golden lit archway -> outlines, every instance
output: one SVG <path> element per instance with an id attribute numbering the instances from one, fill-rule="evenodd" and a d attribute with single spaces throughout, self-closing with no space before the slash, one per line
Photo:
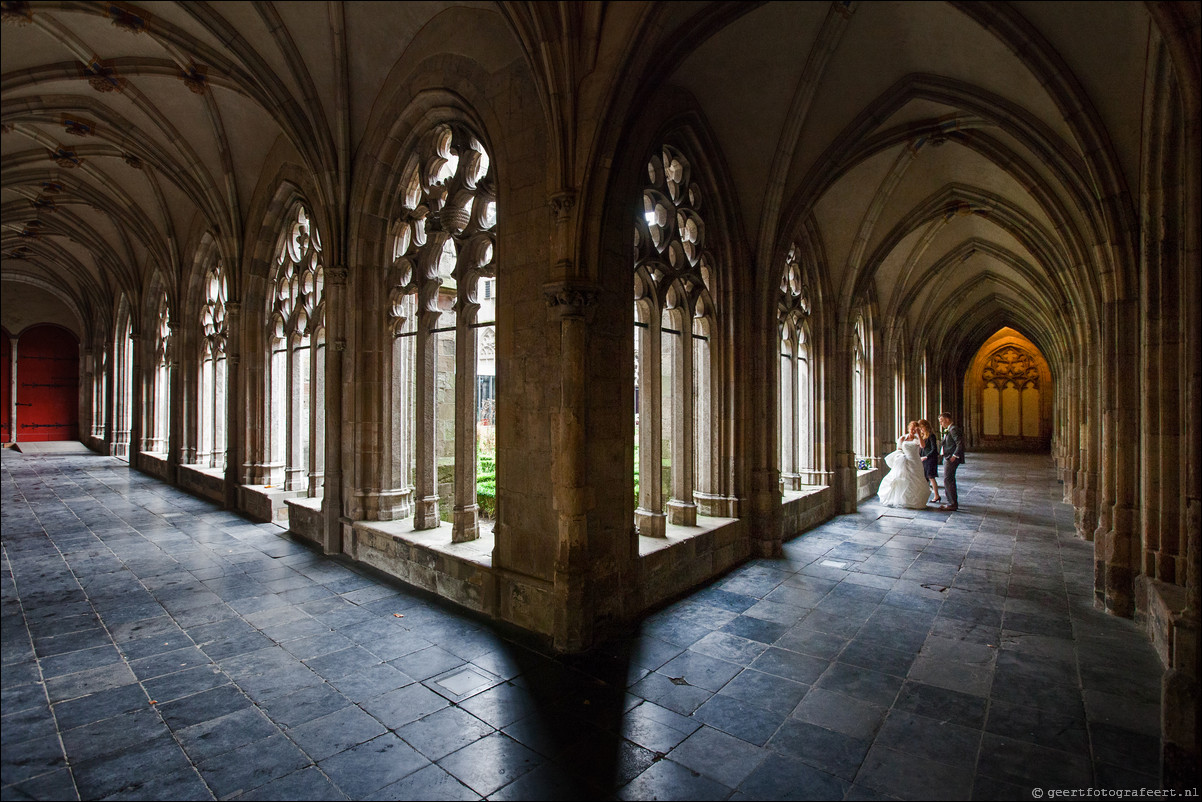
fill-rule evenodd
<path id="1" fill-rule="evenodd" d="M 1053 383 L 1050 368 L 1039 348 L 1030 340 L 1014 329 L 1003 327 L 980 347 L 965 376 L 965 396 L 968 415 L 966 431 L 970 448 L 978 450 L 1043 451 L 1049 449 L 1053 423 Z"/>

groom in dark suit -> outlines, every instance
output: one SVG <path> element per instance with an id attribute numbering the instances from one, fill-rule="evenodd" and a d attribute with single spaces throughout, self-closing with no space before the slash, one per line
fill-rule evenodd
<path id="1" fill-rule="evenodd" d="M 958 511 L 958 498 L 956 480 L 956 472 L 958 468 L 964 461 L 964 440 L 960 427 L 954 424 L 950 413 L 942 412 L 939 417 L 940 424 L 945 430 L 941 448 L 941 460 L 945 466 L 944 479 L 945 491 L 948 503 L 938 507 L 938 511 Z"/>

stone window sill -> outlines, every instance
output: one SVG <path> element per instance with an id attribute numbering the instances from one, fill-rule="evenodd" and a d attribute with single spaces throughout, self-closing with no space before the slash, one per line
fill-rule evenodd
<path id="1" fill-rule="evenodd" d="M 661 538 L 638 535 L 640 557 L 644 557 L 662 550 L 672 548 L 695 537 L 720 530 L 727 526 L 737 523 L 738 519 L 732 518 L 713 517 L 697 515 L 697 526 L 684 526 L 667 523 L 665 527 L 665 537 Z"/>

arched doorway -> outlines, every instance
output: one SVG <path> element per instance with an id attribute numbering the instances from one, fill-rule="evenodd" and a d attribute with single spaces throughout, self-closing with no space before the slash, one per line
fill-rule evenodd
<path id="1" fill-rule="evenodd" d="M 15 440 L 20 442 L 78 440 L 78 422 L 79 342 L 70 331 L 52 324 L 42 324 L 26 329 L 17 339 Z"/>

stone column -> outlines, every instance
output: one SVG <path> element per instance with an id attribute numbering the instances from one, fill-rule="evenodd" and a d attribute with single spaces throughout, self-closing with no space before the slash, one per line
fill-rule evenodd
<path id="1" fill-rule="evenodd" d="M 647 315 L 647 326 L 641 335 L 639 375 L 639 506 L 635 513 L 637 531 L 641 536 L 664 537 L 666 522 L 662 486 L 662 381 L 659 363 L 662 351 L 661 315 L 654 307 Z M 648 368 L 650 364 L 656 366 L 654 370 Z"/>
<path id="2" fill-rule="evenodd" d="M 18 374 L 18 336 L 13 336 L 10 341 L 10 442 L 18 443 L 18 408 L 17 404 L 19 383 Z"/>
<path id="3" fill-rule="evenodd" d="M 672 368 L 673 420 L 673 430 L 671 464 L 671 498 L 668 504 L 668 519 L 675 525 L 696 526 L 697 509 L 693 499 L 694 477 L 694 402 L 692 322 L 688 309 L 684 308 L 680 311 L 678 347 L 674 351 Z"/>
<path id="4" fill-rule="evenodd" d="M 102 454 L 110 456 L 114 454 L 114 430 L 116 389 L 118 370 L 118 361 L 115 354 L 116 337 L 113 341 L 105 343 L 106 355 L 105 365 L 106 369 L 106 382 L 103 402 L 105 406 L 105 415 L 104 430 L 102 436 L 103 443 Z"/>
<path id="5" fill-rule="evenodd" d="M 327 271 L 325 275 L 325 311 L 326 343 L 324 397 L 325 401 L 324 420 L 319 425 L 325 426 L 324 463 L 324 479 L 322 508 L 323 518 L 322 547 L 324 554 L 343 552 L 344 540 L 342 529 L 344 488 L 342 479 L 343 456 L 343 377 L 346 348 L 346 318 L 344 312 L 346 305 L 346 288 L 349 272 L 346 267 L 338 266 Z"/>
<path id="6" fill-rule="evenodd" d="M 225 304 L 227 338 L 226 343 L 226 401 L 225 416 L 226 450 L 224 484 L 224 499 L 227 510 L 238 506 L 238 494 L 243 472 L 242 460 L 246 452 L 245 441 L 248 430 L 245 425 L 240 425 L 249 411 L 243 408 L 244 400 L 242 376 L 240 370 L 242 337 L 241 302 L 230 301 Z"/>
<path id="7" fill-rule="evenodd" d="M 1138 305 L 1128 299 L 1107 305 L 1113 308 L 1108 317 L 1112 327 L 1107 338 L 1113 351 L 1102 363 L 1101 386 L 1108 389 L 1113 407 L 1108 413 L 1108 430 L 1103 453 L 1103 486 L 1105 494 L 1095 538 L 1095 597 L 1108 612 L 1130 618 L 1134 612 L 1134 543 L 1137 510 L 1136 501 L 1139 467 L 1137 453 L 1139 441 L 1138 384 L 1120 375 L 1114 366 L 1135 364 L 1138 351 L 1138 338 L 1129 335 L 1139 330 Z"/>
<path id="8" fill-rule="evenodd" d="M 457 286 L 455 414 L 455 468 L 452 542 L 465 542 L 479 539 L 478 506 L 476 502 L 476 461 L 477 457 L 476 406 L 476 369 L 477 331 L 474 327 L 478 305 L 470 301 L 470 292 L 475 288 L 469 288 L 461 273 Z"/>
<path id="9" fill-rule="evenodd" d="M 183 376 L 180 364 L 180 357 L 185 349 L 181 340 L 184 336 L 183 327 L 173 318 L 169 323 L 169 337 L 166 356 L 168 375 L 167 385 L 168 401 L 167 443 L 165 444 L 167 461 L 167 481 L 173 484 L 178 482 L 178 469 L 183 448 L 184 401 L 183 392 Z"/>
<path id="10" fill-rule="evenodd" d="M 145 378 L 143 370 L 143 353 L 146 348 L 146 344 L 138 329 L 131 327 L 130 336 L 133 343 L 132 354 L 130 362 L 130 393 L 129 438 L 127 455 L 130 467 L 139 467 L 138 463 L 143 441 Z"/>
<path id="11" fill-rule="evenodd" d="M 593 635 L 591 566 L 587 522 L 587 514 L 592 505 L 586 467 L 586 422 L 588 323 L 599 291 L 591 283 L 559 282 L 544 287 L 551 314 L 558 318 L 560 326 L 560 361 L 561 391 L 559 407 L 554 413 L 553 450 L 554 506 L 558 514 L 558 540 L 553 581 L 555 604 L 553 639 L 556 649 L 570 652 L 579 651 L 591 644 Z"/>
<path id="12" fill-rule="evenodd" d="M 441 252 L 441 241 L 432 241 L 421 253 L 418 268 L 421 275 L 417 316 L 415 375 L 416 394 L 415 403 L 415 501 L 414 527 L 419 530 L 437 528 L 440 524 L 438 498 L 435 432 L 437 397 L 437 336 L 434 332 L 439 322 L 438 296 L 441 279 L 438 274 L 438 259 Z M 433 240 L 446 237 L 445 232 L 430 230 L 427 235 Z"/>

